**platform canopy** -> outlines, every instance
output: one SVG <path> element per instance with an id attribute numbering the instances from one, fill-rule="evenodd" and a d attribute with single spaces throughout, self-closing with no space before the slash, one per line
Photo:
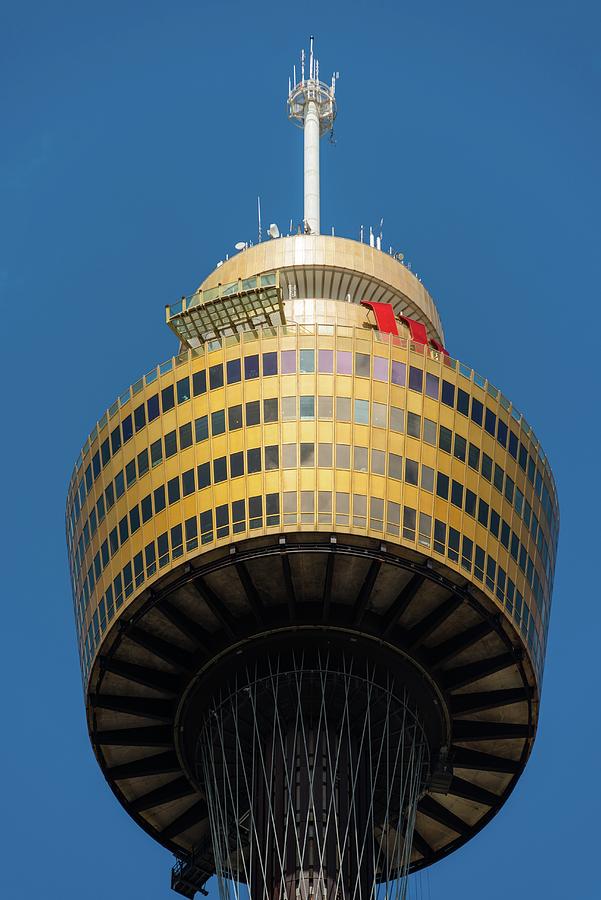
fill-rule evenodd
<path id="1" fill-rule="evenodd" d="M 267 326 L 272 327 L 286 323 L 278 272 L 253 276 L 206 290 L 200 289 L 189 297 L 183 297 L 176 304 L 166 306 L 166 322 L 184 346 L 195 348 L 214 339 Z"/>

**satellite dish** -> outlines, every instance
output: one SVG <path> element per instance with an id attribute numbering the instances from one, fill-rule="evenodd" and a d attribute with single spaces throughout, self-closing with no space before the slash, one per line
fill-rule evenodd
<path id="1" fill-rule="evenodd" d="M 240 241 L 235 244 L 235 249 L 239 251 L 245 250 L 247 248 L 247 244 L 244 242 Z"/>
<path id="2" fill-rule="evenodd" d="M 395 258 L 400 262 L 402 262 L 404 258 L 404 254 L 401 252 L 397 252 L 399 253 L 395 253 Z"/>
<path id="3" fill-rule="evenodd" d="M 279 238 L 280 236 L 280 232 L 278 227 L 275 223 L 271 223 L 269 227 L 268 232 L 269 236 L 273 239 Z"/>

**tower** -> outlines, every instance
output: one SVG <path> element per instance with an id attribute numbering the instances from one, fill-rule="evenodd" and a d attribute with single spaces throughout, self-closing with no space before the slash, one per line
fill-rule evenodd
<path id="1" fill-rule="evenodd" d="M 380 889 L 403 896 L 408 874 L 451 853 L 487 824 L 507 799 L 528 760 L 536 730 L 559 525 L 557 497 L 550 466 L 526 418 L 492 383 L 448 354 L 436 305 L 419 280 L 393 255 L 361 242 L 319 234 L 319 136 L 335 119 L 334 86 L 323 86 L 311 51 L 308 78 L 289 85 L 289 112 L 305 127 L 305 232 L 260 242 L 219 265 L 193 294 L 166 308 L 166 322 L 179 340 L 178 353 L 133 383 L 101 416 L 80 453 L 67 491 L 66 530 L 89 732 L 96 757 L 115 795 L 140 826 L 177 856 L 171 886 L 190 898 L 216 873 L 223 897 L 248 891 L 253 899 L 373 897 Z"/>

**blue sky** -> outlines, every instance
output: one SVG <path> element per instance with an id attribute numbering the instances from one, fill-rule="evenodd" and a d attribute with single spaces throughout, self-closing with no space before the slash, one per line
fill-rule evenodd
<path id="1" fill-rule="evenodd" d="M 322 75 L 340 70 L 335 147 L 322 142 L 322 229 L 357 238 L 360 225 L 384 223 L 384 243 L 403 251 L 438 302 L 450 352 L 486 375 L 526 413 L 552 463 L 558 484 L 562 523 L 540 729 L 532 760 L 511 799 L 486 831 L 415 884 L 415 896 L 486 899 L 596 897 L 600 727 L 598 710 L 600 614 L 594 561 L 598 554 L 598 351 L 599 323 L 601 11 L 597 3 L 517 2 L 326 3 L 307 13 L 290 3 L 6 2 L 0 3 L 0 278 L 4 373 L 2 592 L 4 710 L 1 896 L 8 898 L 168 898 L 170 856 L 132 823 L 106 788 L 86 738 L 64 540 L 64 497 L 74 459 L 93 423 L 123 389 L 176 349 L 164 322 L 164 304 L 192 290 L 237 241 L 255 238 L 256 196 L 261 195 L 265 224 L 302 217 L 302 139 L 285 118 L 286 79 L 309 33 L 316 32 Z"/>

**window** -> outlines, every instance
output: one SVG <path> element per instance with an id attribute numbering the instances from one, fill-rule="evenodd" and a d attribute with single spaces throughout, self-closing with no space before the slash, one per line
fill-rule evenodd
<path id="1" fill-rule="evenodd" d="M 507 500 L 510 504 L 513 504 L 514 487 L 514 483 L 510 476 L 506 474 L 505 483 L 505 496 Z"/>
<path id="2" fill-rule="evenodd" d="M 486 431 L 494 437 L 496 429 L 496 415 L 486 406 L 485 415 L 485 422 L 484 426 Z"/>
<path id="3" fill-rule="evenodd" d="M 153 467 L 159 464 L 162 460 L 162 443 L 161 439 L 159 439 L 152 443 L 150 448 L 151 458 L 151 464 Z"/>
<path id="4" fill-rule="evenodd" d="M 126 466 L 125 471 L 125 476 L 128 489 L 136 480 L 136 467 L 135 460 L 132 459 Z"/>
<path id="5" fill-rule="evenodd" d="M 386 455 L 384 451 L 376 449 L 372 449 L 371 454 L 371 468 L 372 474 L 375 474 L 385 476 Z"/>
<path id="6" fill-rule="evenodd" d="M 182 492 L 185 497 L 195 492 L 195 474 L 194 469 L 186 470 L 182 475 Z"/>
<path id="7" fill-rule="evenodd" d="M 195 421 L 195 439 L 198 443 L 207 439 L 208 439 L 208 416 L 207 415 L 199 417 Z"/>
<path id="8" fill-rule="evenodd" d="M 478 508 L 478 522 L 486 528 L 488 527 L 489 509 L 489 505 L 480 497 Z"/>
<path id="9" fill-rule="evenodd" d="M 325 374 L 333 372 L 333 350 L 319 349 L 318 352 L 318 371 Z"/>
<path id="10" fill-rule="evenodd" d="M 315 465 L 315 447 L 314 443 L 305 442 L 301 442 L 300 447 L 300 462 L 301 466 L 308 467 Z"/>
<path id="11" fill-rule="evenodd" d="M 369 527 L 372 529 L 378 531 L 383 531 L 384 507 L 384 500 L 377 497 L 370 497 Z"/>
<path id="12" fill-rule="evenodd" d="M 222 482 L 227 480 L 227 472 L 226 457 L 224 456 L 213 460 L 213 480 L 215 484 Z"/>
<path id="13" fill-rule="evenodd" d="M 452 482 L 451 495 L 451 500 L 452 504 L 460 508 L 463 508 L 463 485 L 455 480 L 453 478 Z"/>
<path id="14" fill-rule="evenodd" d="M 279 445 L 270 445 L 265 447 L 265 468 L 267 471 L 271 470 L 275 470 L 279 468 Z"/>
<path id="15" fill-rule="evenodd" d="M 406 458 L 405 463 L 405 479 L 408 484 L 418 485 L 418 475 L 419 465 L 416 461 Z"/>
<path id="16" fill-rule="evenodd" d="M 283 497 L 283 502 L 284 524 L 296 524 L 297 518 L 297 496 L 296 492 L 284 492 Z"/>
<path id="17" fill-rule="evenodd" d="M 400 408 L 392 406 L 390 409 L 390 430 L 399 433 L 404 433 L 404 410 Z"/>
<path id="18" fill-rule="evenodd" d="M 223 387 L 224 382 L 223 369 L 223 364 L 217 364 L 209 367 L 209 384 L 211 390 L 217 389 Z"/>
<path id="19" fill-rule="evenodd" d="M 254 379 L 259 377 L 259 355 L 250 355 L 244 357 L 244 376 L 246 380 Z"/>
<path id="20" fill-rule="evenodd" d="M 494 466 L 494 475 L 493 482 L 494 486 L 498 491 L 502 493 L 503 489 L 504 475 L 504 471 L 499 465 L 495 463 Z"/>
<path id="21" fill-rule="evenodd" d="M 136 432 L 140 431 L 141 429 L 145 427 L 146 422 L 146 418 L 145 407 L 143 403 L 134 410 L 134 423 Z"/>
<path id="22" fill-rule="evenodd" d="M 312 523 L 314 520 L 314 507 L 315 497 L 313 491 L 300 491 L 301 507 L 301 523 Z"/>
<path id="23" fill-rule="evenodd" d="M 419 515 L 419 522 L 418 543 L 429 548 L 431 541 L 432 519 L 430 515 L 420 512 Z"/>
<path id="24" fill-rule="evenodd" d="M 165 457 L 168 458 L 176 454 L 177 452 L 177 444 L 176 431 L 174 430 L 165 435 L 164 439 L 165 449 Z"/>
<path id="25" fill-rule="evenodd" d="M 112 431 L 111 436 L 111 453 L 114 454 L 118 451 L 121 445 L 121 438 L 120 427 L 118 424 L 117 427 Z"/>
<path id="26" fill-rule="evenodd" d="M 483 452 L 482 455 L 482 459 L 481 472 L 483 477 L 490 481 L 492 480 L 492 460 L 487 454 Z"/>
<path id="27" fill-rule="evenodd" d="M 500 520 L 500 516 L 495 510 L 491 508 L 490 513 L 490 530 L 493 535 L 498 538 L 499 534 Z"/>
<path id="28" fill-rule="evenodd" d="M 436 492 L 438 496 L 444 499 L 448 499 L 449 485 L 449 477 L 441 472 L 437 472 L 437 488 Z"/>
<path id="29" fill-rule="evenodd" d="M 165 566 L 169 560 L 169 553 L 168 534 L 166 532 L 158 536 L 157 542 L 159 561 L 159 567 Z"/>
<path id="30" fill-rule="evenodd" d="M 457 393 L 457 408 L 458 412 L 465 416 L 468 416 L 469 408 L 469 394 L 462 390 L 463 389 L 458 388 Z"/>
<path id="31" fill-rule="evenodd" d="M 355 355 L 355 375 L 363 377 L 370 377 L 370 356 L 367 354 L 356 352 Z"/>
<path id="32" fill-rule="evenodd" d="M 469 443 L 468 456 L 468 466 L 477 471 L 479 470 L 480 450 L 475 444 Z"/>
<path id="33" fill-rule="evenodd" d="M 152 421 L 158 417 L 160 413 L 159 408 L 159 403 L 158 394 L 156 394 L 147 399 L 147 406 L 148 422 Z"/>
<path id="34" fill-rule="evenodd" d="M 369 424 L 369 402 L 366 400 L 356 399 L 354 402 L 354 406 L 355 424 Z"/>
<path id="35" fill-rule="evenodd" d="M 133 431 L 132 418 L 130 414 L 127 417 L 123 419 L 122 425 L 122 429 L 123 443 L 126 443 L 133 435 Z"/>
<path id="36" fill-rule="evenodd" d="M 278 422 L 278 397 L 274 398 L 268 398 L 263 400 L 263 419 L 264 423 Z M 270 354 L 264 354 L 265 356 Z"/>
<path id="37" fill-rule="evenodd" d="M 501 446 L 506 447 L 507 443 L 508 431 L 508 427 L 499 417 L 497 424 L 497 441 Z"/>
<path id="38" fill-rule="evenodd" d="M 225 537 L 229 535 L 229 512 L 227 503 L 217 507 L 215 511 L 216 529 L 216 537 L 219 538 Z"/>
<path id="39" fill-rule="evenodd" d="M 129 511 L 130 529 L 130 535 L 136 532 L 140 526 L 140 513 L 138 505 L 136 505 Z"/>
<path id="40" fill-rule="evenodd" d="M 433 446 L 436 446 L 437 440 L 437 425 L 434 421 L 424 417 L 423 428 L 423 440 L 427 443 Z"/>
<path id="41" fill-rule="evenodd" d="M 257 401 L 250 401 L 246 403 L 246 425 L 247 427 L 260 424 L 260 401 L 256 400 Z"/>
<path id="42" fill-rule="evenodd" d="M 454 457 L 464 462 L 466 459 L 467 442 L 465 438 L 460 435 L 456 433 L 454 441 Z"/>
<path id="43" fill-rule="evenodd" d="M 200 490 L 206 487 L 210 486 L 211 482 L 210 473 L 210 464 L 208 461 L 197 466 L 197 477 L 198 489 Z"/>
<path id="44" fill-rule="evenodd" d="M 218 410 L 211 413 L 211 433 L 213 437 L 225 433 L 225 410 Z"/>
<path id="45" fill-rule="evenodd" d="M 318 443 L 318 467 L 332 467 L 332 443 Z"/>
<path id="46" fill-rule="evenodd" d="M 441 425 L 439 429 L 439 448 L 449 453 L 451 452 L 451 446 L 452 434 L 451 430 Z"/>
<path id="47" fill-rule="evenodd" d="M 312 420 L 315 416 L 315 400 L 314 396 L 306 396 L 304 395 L 300 397 L 300 416 L 301 420 Z"/>
<path id="48" fill-rule="evenodd" d="M 300 361 L 300 373 L 313 373 L 315 370 L 315 352 L 311 349 L 302 349 L 299 351 Z"/>
<path id="49" fill-rule="evenodd" d="M 365 495 L 353 494 L 353 526 L 360 527 L 366 527 L 367 515 L 367 498 Z"/>
<path id="50" fill-rule="evenodd" d="M 419 439 L 421 432 L 421 416 L 411 412 L 407 412 L 407 434 L 415 437 Z"/>
<path id="51" fill-rule="evenodd" d="M 451 383 L 443 379 L 442 386 L 442 393 L 441 397 L 442 403 L 453 408 L 455 404 L 455 386 Z"/>
<path id="52" fill-rule="evenodd" d="M 336 444 L 336 468 L 345 469 L 350 469 L 350 446 L 346 444 Z"/>
<path id="53" fill-rule="evenodd" d="M 262 471 L 261 470 L 261 448 L 251 448 L 247 450 L 247 473 L 250 474 Z"/>
<path id="54" fill-rule="evenodd" d="M 387 523 L 386 528 L 387 532 L 398 536 L 400 533 L 400 505 L 397 503 L 392 501 L 388 501 L 387 506 Z"/>
<path id="55" fill-rule="evenodd" d="M 426 465 L 422 464 L 422 475 L 421 484 L 421 488 L 427 491 L 433 493 L 434 489 L 434 469 Z"/>
<path id="56" fill-rule="evenodd" d="M 169 504 L 176 502 L 180 499 L 180 486 L 179 477 L 171 478 L 167 483 L 167 490 L 168 500 Z"/>
<path id="57" fill-rule="evenodd" d="M 195 516 L 185 520 L 185 528 L 186 550 L 189 551 L 196 549 L 198 546 L 198 529 L 196 517 Z M 221 536 L 218 529 L 217 537 Z"/>
<path id="58" fill-rule="evenodd" d="M 332 495 L 330 491 L 318 491 L 318 523 L 322 524 L 331 523 L 332 521 Z"/>
<path id="59" fill-rule="evenodd" d="M 351 402 L 350 398 L 344 397 L 336 397 L 336 417 L 338 421 L 347 422 L 351 422 Z"/>
<path id="60" fill-rule="evenodd" d="M 279 525 L 279 493 L 271 493 L 266 495 L 266 526 L 275 526 Z"/>
<path id="61" fill-rule="evenodd" d="M 193 444 L 192 435 L 192 423 L 190 422 L 179 427 L 179 440 L 180 450 L 186 449 Z"/>
<path id="62" fill-rule="evenodd" d="M 402 456 L 389 452 L 388 457 L 388 474 L 390 478 L 402 480 Z"/>
<path id="63" fill-rule="evenodd" d="M 287 443 L 282 445 L 283 463 L 283 468 L 295 468 L 297 464 L 297 447 L 296 443 Z"/>
<path id="64" fill-rule="evenodd" d="M 421 393 L 423 385 L 423 372 L 422 370 L 412 366 L 410 366 L 409 371 L 409 387 L 410 389 Z"/>
<path id="65" fill-rule="evenodd" d="M 450 526 L 449 527 L 449 540 L 448 557 L 453 561 L 458 562 L 459 558 L 459 544 L 460 536 L 458 531 Z"/>
<path id="66" fill-rule="evenodd" d="M 484 408 L 482 403 L 478 400 L 476 398 L 472 398 L 471 411 L 471 418 L 474 423 L 482 427 L 483 417 L 483 412 Z"/>
<path id="67" fill-rule="evenodd" d="M 201 543 L 204 544 L 210 542 L 213 538 L 213 527 L 212 510 L 207 510 L 200 513 L 200 521 Z"/>
<path id="68" fill-rule="evenodd" d="M 281 368 L 282 374 L 292 374 L 296 373 L 296 350 L 281 350 Z"/>
<path id="69" fill-rule="evenodd" d="M 263 377 L 277 375 L 277 352 L 273 351 L 263 353 Z"/>
<path id="70" fill-rule="evenodd" d="M 207 389 L 206 374 L 206 369 L 192 374 L 192 378 L 193 392 L 194 396 L 197 396 L 205 394 Z"/>
<path id="71" fill-rule="evenodd" d="M 367 472 L 368 470 L 368 452 L 367 447 L 358 446 L 354 446 L 353 459 L 353 468 L 358 471 Z"/>
<path id="72" fill-rule="evenodd" d="M 339 350 L 337 353 L 337 374 L 344 375 L 352 375 L 352 356 L 351 352 Z"/>
<path id="73" fill-rule="evenodd" d="M 190 400 L 190 384 L 189 377 L 185 377 L 177 381 L 176 385 L 177 399 L 178 404 Z"/>
<path id="74" fill-rule="evenodd" d="M 232 511 L 233 533 L 239 533 L 245 530 L 246 515 L 245 512 L 245 499 L 241 499 L 232 502 Z"/>
<path id="75" fill-rule="evenodd" d="M 230 457 L 230 474 L 231 478 L 235 478 L 244 475 L 244 454 L 242 450 L 231 454 Z"/>
<path id="76" fill-rule="evenodd" d="M 438 399 L 439 393 L 439 378 L 431 373 L 426 373 L 426 386 L 425 391 L 426 395 L 436 400 Z"/>
<path id="77" fill-rule="evenodd" d="M 415 540 L 416 532 L 416 510 L 406 506 L 403 509 L 403 538 L 413 541 Z"/>
<path id="78" fill-rule="evenodd" d="M 318 419 L 332 419 L 333 415 L 333 398 L 330 396 L 318 396 Z"/>
<path id="79" fill-rule="evenodd" d="M 282 420 L 287 421 L 296 420 L 297 416 L 297 400 L 296 396 L 282 397 Z"/>
<path id="80" fill-rule="evenodd" d="M 509 435 L 509 452 L 514 459 L 517 459 L 518 439 L 514 432 L 510 430 Z"/>
<path id="81" fill-rule="evenodd" d="M 475 518 L 476 510 L 476 494 L 471 490 L 466 488 L 465 499 L 465 509 L 466 513 Z"/>
<path id="82" fill-rule="evenodd" d="M 119 530 L 119 536 L 120 544 L 122 544 L 128 539 L 129 535 L 128 519 L 125 515 L 120 521 L 118 526 Z"/>
<path id="83" fill-rule="evenodd" d="M 226 361 L 226 373 L 228 386 L 230 384 L 239 383 L 241 380 L 241 362 L 239 358 Z"/>
<path id="84" fill-rule="evenodd" d="M 375 427 L 386 428 L 387 422 L 387 417 L 388 409 L 386 404 L 377 402 L 373 402 L 372 407 L 372 423 Z"/>
<path id="85" fill-rule="evenodd" d="M 404 386 L 406 382 L 406 363 L 395 361 L 393 359 L 391 366 L 391 383 L 400 386 Z"/>
<path id="86" fill-rule="evenodd" d="M 150 494 L 141 500 L 142 516 L 142 520 L 144 524 L 152 518 L 152 499 Z"/>
<path id="87" fill-rule="evenodd" d="M 174 388 L 172 384 L 162 389 L 161 394 L 161 402 L 162 412 L 164 413 L 168 411 L 173 408 L 175 404 L 174 393 Z"/>
<path id="88" fill-rule="evenodd" d="M 373 374 L 374 380 L 386 382 L 388 381 L 388 359 L 377 356 L 374 356 L 373 363 L 374 369 Z"/>
<path id="89" fill-rule="evenodd" d="M 115 489 L 117 498 L 120 498 L 124 494 L 125 490 L 124 474 L 121 470 L 115 477 Z"/>
<path id="90" fill-rule="evenodd" d="M 439 553 L 444 555 L 446 551 L 446 524 L 441 521 L 436 519 L 434 525 L 434 550 Z"/>
<path id="91" fill-rule="evenodd" d="M 468 538 L 464 535 L 462 542 L 462 557 L 461 561 L 462 565 L 466 570 L 471 571 L 473 552 L 473 541 Z"/>

